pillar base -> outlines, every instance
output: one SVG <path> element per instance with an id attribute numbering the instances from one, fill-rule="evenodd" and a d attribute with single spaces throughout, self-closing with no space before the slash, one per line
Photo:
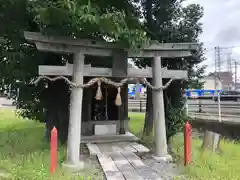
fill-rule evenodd
<path id="1" fill-rule="evenodd" d="M 122 134 L 126 134 L 125 128 L 120 128 L 119 130 L 119 134 L 124 135 Z"/>
<path id="2" fill-rule="evenodd" d="M 62 163 L 62 168 L 65 170 L 73 173 L 78 172 L 84 169 L 84 162 L 80 162 L 76 164 L 64 163 Z"/>
<path id="3" fill-rule="evenodd" d="M 161 162 L 172 162 L 173 160 L 172 156 L 168 154 L 167 155 L 160 157 L 158 157 L 154 155 L 152 157 L 154 160 L 160 163 Z"/>

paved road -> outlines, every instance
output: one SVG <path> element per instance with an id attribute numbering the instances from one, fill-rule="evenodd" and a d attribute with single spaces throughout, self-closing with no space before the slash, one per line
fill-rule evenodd
<path id="1" fill-rule="evenodd" d="M 218 103 L 212 100 L 200 100 L 200 102 L 197 100 L 188 100 L 189 114 L 192 117 L 203 119 L 213 120 L 214 121 L 218 121 Z M 236 122 L 240 123 L 240 102 L 228 101 L 222 101 L 221 105 L 222 117 L 222 121 L 227 121 Z M 142 109 L 140 110 L 144 111 L 145 111 L 146 104 L 146 100 L 139 101 L 133 100 L 129 100 L 129 104 L 128 105 L 130 110 L 134 109 L 138 111 L 139 111 L 141 106 Z M 15 109 L 15 106 L 12 105 L 12 101 L 5 98 L 0 97 L 0 108 L 8 108 Z M 202 106 L 202 113 L 199 113 L 199 102 Z"/>
<path id="2" fill-rule="evenodd" d="M 9 100 L 5 98 L 1 97 L 0 98 L 0 108 L 6 108 L 15 109 L 16 108 L 12 103 L 14 102 L 11 100 Z"/>
<path id="3" fill-rule="evenodd" d="M 215 114 L 205 113 L 189 113 L 189 117 L 200 120 L 211 122 L 217 122 L 215 123 L 219 122 L 219 116 L 217 114 L 213 115 Z M 238 115 L 222 115 L 221 117 L 221 121 L 222 123 L 233 124 L 239 124 L 240 122 L 240 116 Z"/>
<path id="4" fill-rule="evenodd" d="M 206 100 L 202 99 L 200 100 L 188 100 L 188 104 L 198 104 L 199 102 L 203 104 L 216 105 L 219 103 L 215 101 L 210 99 Z M 221 101 L 221 103 L 219 104 L 226 105 L 239 105 L 240 107 L 240 102 L 232 101 Z"/>
<path id="5" fill-rule="evenodd" d="M 188 104 L 189 116 L 193 118 L 200 119 L 198 120 L 217 122 L 219 121 L 218 112 L 218 103 L 212 100 L 188 100 Z M 228 101 L 222 101 L 221 104 L 221 114 L 222 114 L 221 118 L 222 122 L 229 123 L 240 123 L 240 102 Z M 146 101 L 142 100 L 140 105 L 140 100 L 129 100 L 128 106 L 130 111 L 140 111 L 140 106 L 142 105 L 141 110 L 144 111 L 145 109 Z M 202 111 L 199 114 L 199 104 L 201 104 Z"/>
<path id="6" fill-rule="evenodd" d="M 218 114 L 218 102 L 216 102 L 212 100 L 188 100 L 188 104 L 189 112 L 199 112 L 199 104 L 201 107 L 201 112 L 214 114 Z M 224 114 L 236 115 L 240 115 L 240 102 L 230 101 L 221 101 L 220 105 L 221 113 Z"/>
<path id="7" fill-rule="evenodd" d="M 189 112 L 199 112 L 199 105 L 201 105 L 202 112 L 214 114 L 218 114 L 218 103 L 212 100 L 188 100 L 188 106 Z M 224 114 L 230 114 L 234 115 L 239 114 L 240 116 L 240 102 L 228 101 L 222 101 L 221 104 L 221 113 Z M 146 108 L 146 100 L 130 100 L 129 98 L 128 103 L 129 110 L 141 111 L 140 110 L 140 108 L 143 112 Z"/>

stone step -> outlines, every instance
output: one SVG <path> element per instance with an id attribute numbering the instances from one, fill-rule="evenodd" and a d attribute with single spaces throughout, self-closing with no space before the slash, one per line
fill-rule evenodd
<path id="1" fill-rule="evenodd" d="M 110 143 L 87 143 L 87 145 L 90 155 L 106 154 L 111 153 L 119 152 L 124 153 L 145 153 L 149 152 L 149 149 L 141 144 L 134 142 L 112 142 Z"/>
<path id="2" fill-rule="evenodd" d="M 126 132 L 126 134 L 120 135 L 116 134 L 118 135 L 102 135 L 86 136 L 82 136 L 81 139 L 81 143 L 103 143 L 120 142 L 132 142 L 139 141 L 140 139 L 131 133 L 130 132 Z"/>

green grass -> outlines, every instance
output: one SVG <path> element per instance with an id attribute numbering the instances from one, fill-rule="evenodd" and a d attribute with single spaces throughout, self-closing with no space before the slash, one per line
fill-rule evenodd
<path id="1" fill-rule="evenodd" d="M 49 173 L 49 145 L 43 140 L 44 132 L 44 128 L 43 124 L 38 123 L 34 121 L 23 119 L 16 117 L 12 111 L 8 110 L 0 110 L 0 174 L 3 173 L 11 175 L 4 179 L 11 180 L 63 180 L 72 179 L 79 180 L 83 177 L 91 177 L 97 170 L 90 170 L 88 169 L 81 173 L 81 176 L 75 177 L 65 172 L 60 168 L 58 170 L 55 176 L 51 177 Z M 65 148 L 61 147 L 59 150 L 59 167 L 61 167 L 60 163 L 65 159 Z M 0 176 L 1 180 L 5 178 Z"/>
<path id="2" fill-rule="evenodd" d="M 222 152 L 220 155 L 215 153 L 207 152 L 202 152 L 200 148 L 203 141 L 197 138 L 192 139 L 192 160 L 193 158 L 192 164 L 185 168 L 184 167 L 186 179 L 193 180 L 240 180 L 240 145 L 239 143 L 227 140 L 222 140 L 220 145 Z M 172 143 L 175 155 L 179 158 L 179 162 L 178 160 L 179 165 L 183 165 L 183 150 L 184 144 L 183 135 L 179 134 L 172 139 Z M 131 120 L 130 127 L 133 132 L 141 133 L 143 127 L 144 121 L 144 115 L 137 113 L 130 114 Z"/>
<path id="3" fill-rule="evenodd" d="M 49 168 L 49 145 L 43 140 L 44 130 L 44 125 L 30 120 L 22 119 L 16 116 L 12 111 L 0 110 L 0 172 L 6 172 L 11 175 L 5 179 L 16 180 L 60 180 L 75 179 L 72 175 L 68 174 L 61 169 L 61 163 L 65 158 L 65 148 L 61 147 L 59 150 L 59 168 L 55 176 L 51 177 L 48 172 Z M 192 152 L 193 163 L 184 169 L 186 178 L 192 180 L 240 180 L 240 144 L 236 143 L 232 141 L 224 140 L 221 143 L 222 154 L 220 155 L 209 152 L 202 152 L 200 149 L 201 143 L 201 139 L 193 139 L 192 144 Z M 144 122 L 144 118 L 143 114 L 137 113 L 130 113 L 131 120 L 129 125 L 132 132 L 138 135 L 141 135 Z M 173 138 L 172 142 L 175 154 L 179 159 L 179 164 L 183 165 L 183 137 L 181 133 Z M 101 176 L 92 175 L 98 171 L 86 169 L 81 175 L 87 177 L 92 176 L 99 177 Z M 152 140 L 148 140 L 145 144 L 152 145 Z M 79 177 L 75 180 L 82 179 L 82 177 Z M 4 179 L 1 176 L 0 179 Z"/>

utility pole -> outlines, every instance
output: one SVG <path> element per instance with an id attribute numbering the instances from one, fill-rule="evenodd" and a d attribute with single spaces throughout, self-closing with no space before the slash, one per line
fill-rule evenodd
<path id="1" fill-rule="evenodd" d="M 227 64 L 228 72 L 231 72 L 232 74 L 232 62 L 231 53 L 228 53 L 227 56 Z"/>
<path id="2" fill-rule="evenodd" d="M 214 48 L 215 52 L 215 59 L 214 57 L 215 61 L 215 71 L 214 75 L 215 83 L 215 91 L 217 88 L 217 78 L 219 78 L 219 73 L 221 69 L 221 62 L 220 51 L 220 47 L 218 46 Z"/>
<path id="3" fill-rule="evenodd" d="M 215 47 L 214 49 L 215 57 L 214 55 L 215 64 L 214 62 L 215 67 L 214 78 L 215 82 L 214 86 L 216 91 L 217 87 L 217 47 Z"/>
<path id="4" fill-rule="evenodd" d="M 215 81 L 215 90 L 216 95 L 218 98 L 218 106 L 220 102 L 219 101 L 219 95 L 216 91 L 218 89 L 217 84 L 217 77 L 220 80 L 221 61 L 220 52 L 220 47 L 219 46 L 215 47 L 215 79 L 214 77 Z M 218 148 L 220 140 L 220 135 L 217 133 L 210 132 L 206 131 L 204 136 L 206 137 L 205 142 L 208 138 L 210 141 L 208 142 L 211 142 L 212 141 L 211 147 L 212 145 L 212 151 L 215 152 Z M 219 117 L 219 121 L 221 118 L 221 114 Z"/>
<path id="5" fill-rule="evenodd" d="M 234 85 L 236 91 L 237 89 L 237 70 L 238 70 L 237 66 L 238 64 L 236 60 L 234 58 L 234 70 L 235 68 L 234 73 L 234 83 L 235 87 Z"/>

